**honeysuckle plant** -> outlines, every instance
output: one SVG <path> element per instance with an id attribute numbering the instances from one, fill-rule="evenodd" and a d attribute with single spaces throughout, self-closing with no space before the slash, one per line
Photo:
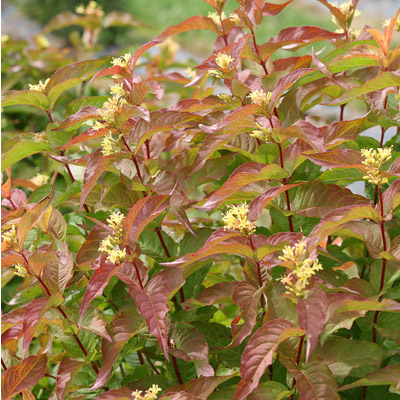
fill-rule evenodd
<path id="1" fill-rule="evenodd" d="M 400 47 L 396 45 L 399 10 L 384 26 L 353 31 L 350 26 L 357 13 L 358 0 L 337 4 L 321 0 L 339 28 L 337 33 L 317 26 L 293 26 L 261 41 L 256 35 L 258 25 L 296 5 L 293 1 L 274 5 L 263 0 L 239 0 L 233 13 L 224 12 L 226 0 L 208 0 L 210 14 L 198 15 L 169 28 L 148 43 L 119 57 L 76 61 L 18 90 L 5 91 L 2 102 L 6 141 L 2 150 L 2 266 L 3 306 L 2 329 L 2 399 L 93 399 L 238 400 L 397 399 L 400 393 L 400 186 L 399 129 Z M 215 34 L 212 54 L 196 65 L 175 63 L 174 35 L 203 28 Z M 104 16 L 92 2 L 79 7 L 72 20 L 91 24 L 92 40 Z M 378 140 L 362 134 L 374 126 L 381 134 Z M 320 41 L 325 48 L 317 54 L 311 45 Z M 86 95 L 73 97 L 84 81 Z M 15 119 L 27 121 L 26 115 L 34 115 L 26 127 Z"/>

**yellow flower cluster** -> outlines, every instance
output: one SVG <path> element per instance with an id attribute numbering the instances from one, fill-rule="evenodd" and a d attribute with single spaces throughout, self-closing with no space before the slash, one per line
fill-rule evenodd
<path id="1" fill-rule="evenodd" d="M 115 84 L 110 87 L 110 94 L 112 95 L 103 105 L 99 112 L 99 114 L 103 122 L 97 121 L 92 124 L 92 130 L 97 131 L 114 125 L 115 121 L 115 114 L 122 105 L 126 103 L 126 101 L 124 97 L 126 93 L 123 89 L 123 84 L 121 83 L 119 84 Z"/>
<path id="2" fill-rule="evenodd" d="M 104 12 L 101 6 L 97 4 L 98 3 L 94 1 L 90 1 L 87 6 L 86 8 L 81 4 L 75 8 L 75 12 L 78 14 L 85 15 L 94 15 L 100 18 L 104 16 Z"/>
<path id="3" fill-rule="evenodd" d="M 235 13 L 232 13 L 229 18 L 230 19 L 236 24 L 234 25 L 240 25 L 241 23 L 241 19 L 239 15 Z"/>
<path id="4" fill-rule="evenodd" d="M 332 6 L 339 8 L 340 10 L 344 15 L 347 21 L 351 21 L 354 17 L 355 18 L 362 14 L 359 10 L 355 9 L 351 0 L 350 0 L 338 5 L 338 3 L 336 2 L 332 3 Z M 332 15 L 332 20 L 335 25 L 340 26 L 335 16 Z"/>
<path id="5" fill-rule="evenodd" d="M 254 104 L 256 104 L 266 108 L 269 104 L 272 96 L 272 92 L 265 93 L 263 90 L 255 90 L 250 93 L 247 97 L 250 98 L 251 102 Z"/>
<path id="6" fill-rule="evenodd" d="M 35 133 L 34 140 L 34 142 L 47 142 L 47 133 L 44 131 L 40 132 Z"/>
<path id="7" fill-rule="evenodd" d="M 231 62 L 235 61 L 234 60 L 231 56 L 224 53 L 219 52 L 216 56 L 215 61 L 218 66 L 223 69 L 228 69 Z"/>
<path id="8" fill-rule="evenodd" d="M 256 122 L 256 124 L 259 129 L 257 130 L 253 130 L 251 134 L 249 135 L 252 137 L 254 137 L 265 143 L 271 141 L 272 129 L 270 128 L 266 128 L 262 127 L 259 123 Z"/>
<path id="9" fill-rule="evenodd" d="M 230 209 L 226 212 L 222 218 L 224 225 L 224 230 L 231 229 L 237 230 L 248 235 L 249 235 L 255 232 L 255 223 L 249 221 L 247 216 L 248 212 L 248 206 L 245 202 L 244 204 L 230 206 Z"/>
<path id="10" fill-rule="evenodd" d="M 209 12 L 208 15 L 209 19 L 210 17 L 214 23 L 217 27 L 218 29 L 222 29 L 222 26 L 221 21 L 226 18 L 226 16 L 224 12 L 221 13 L 221 17 L 217 12 Z"/>
<path id="11" fill-rule="evenodd" d="M 365 179 L 369 182 L 378 186 L 382 186 L 384 184 L 388 182 L 388 178 L 383 175 L 380 169 L 386 161 L 390 160 L 392 156 L 392 147 L 383 149 L 381 148 L 376 149 L 362 149 L 361 153 L 365 159 L 365 160 L 361 163 L 367 167 L 367 174 L 362 178 Z"/>
<path id="12" fill-rule="evenodd" d="M 157 399 L 157 395 L 162 389 L 157 386 L 159 385 L 154 385 L 154 383 L 150 389 L 148 389 L 142 396 L 142 391 L 137 390 L 133 392 L 132 391 L 132 396 L 134 396 L 134 400 L 152 400 Z"/>
<path id="13" fill-rule="evenodd" d="M 395 25 L 395 30 L 399 32 L 400 32 L 400 17 L 397 17 L 397 19 Z M 384 29 L 385 28 L 389 27 L 391 20 L 392 19 L 386 19 L 383 25 Z"/>
<path id="14" fill-rule="evenodd" d="M 300 298 L 304 296 L 307 292 L 306 288 L 309 282 L 308 281 L 316 272 L 323 269 L 321 264 L 317 261 L 313 261 L 309 258 L 306 258 L 307 254 L 306 240 L 303 239 L 293 246 L 286 246 L 283 250 L 283 255 L 278 258 L 281 260 L 295 265 L 291 267 L 292 272 L 279 280 L 285 285 L 287 292 L 295 295 L 295 296 Z"/>
<path id="15" fill-rule="evenodd" d="M 24 277 L 28 275 L 27 272 L 26 268 L 20 264 L 17 264 L 13 266 L 15 268 L 14 275 L 21 277 Z"/>
<path id="16" fill-rule="evenodd" d="M 38 47 L 45 49 L 49 47 L 50 43 L 48 39 L 42 34 L 39 34 L 39 35 L 35 37 L 35 41 Z"/>
<path id="17" fill-rule="evenodd" d="M 108 254 L 108 260 L 113 263 L 117 265 L 121 264 L 125 260 L 126 256 L 126 249 L 120 250 L 118 246 L 121 242 L 123 231 L 122 225 L 125 215 L 118 211 L 113 211 L 107 219 L 108 226 L 113 230 L 113 236 L 109 235 L 100 243 L 99 250 L 100 251 Z"/>
<path id="18" fill-rule="evenodd" d="M 113 58 L 111 62 L 113 65 L 114 66 L 119 66 L 124 68 L 128 66 L 128 64 L 132 56 L 131 53 L 127 53 L 123 56 L 118 58 Z"/>
<path id="19" fill-rule="evenodd" d="M 196 71 L 189 67 L 185 69 L 185 72 L 188 77 L 193 80 L 195 77 L 196 79 Z"/>
<path id="20" fill-rule="evenodd" d="M 233 101 L 233 97 L 229 94 L 225 93 L 220 93 L 222 94 L 218 94 L 217 97 L 221 100 L 225 102 L 228 102 L 229 103 Z"/>
<path id="21" fill-rule="evenodd" d="M 37 84 L 29 84 L 29 90 L 35 90 L 40 92 L 44 92 L 45 89 L 47 85 L 50 80 L 50 78 L 44 81 L 46 82 L 39 81 L 39 83 Z"/>
<path id="22" fill-rule="evenodd" d="M 121 151 L 122 147 L 121 144 L 120 139 L 123 135 L 121 133 L 118 137 L 118 139 L 114 139 L 112 136 L 111 131 L 102 139 L 101 144 L 102 150 L 102 154 L 106 156 L 110 155 L 115 154 Z"/>
<path id="23" fill-rule="evenodd" d="M 42 174 L 38 174 L 30 180 L 32 183 L 39 187 L 45 185 L 49 180 L 49 176 L 47 176 Z"/>
<path id="24" fill-rule="evenodd" d="M 11 247 L 18 247 L 17 233 L 16 230 L 14 223 L 11 228 L 3 233 L 2 236 L 3 241 L 9 245 Z"/>

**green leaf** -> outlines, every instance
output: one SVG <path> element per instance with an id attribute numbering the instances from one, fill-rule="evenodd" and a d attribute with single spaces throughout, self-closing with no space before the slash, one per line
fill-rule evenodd
<path id="1" fill-rule="evenodd" d="M 38 153 L 44 151 L 52 151 L 52 150 L 48 143 L 43 142 L 21 141 L 16 143 L 3 154 L 2 159 L 2 171 L 6 170 L 9 167 L 15 165 L 19 161 L 33 154 Z"/>
<path id="2" fill-rule="evenodd" d="M 2 107 L 21 105 L 30 105 L 40 109 L 45 112 L 49 109 L 49 101 L 46 95 L 36 90 L 23 90 L 21 91 L 10 91 L 5 93 L 2 97 Z"/>

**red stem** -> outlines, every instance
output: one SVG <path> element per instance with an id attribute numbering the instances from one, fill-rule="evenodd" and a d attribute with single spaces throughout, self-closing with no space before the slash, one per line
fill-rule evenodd
<path id="1" fill-rule="evenodd" d="M 131 156 L 131 158 L 135 166 L 139 179 L 143 185 L 143 181 L 139 166 L 136 158 L 133 154 Z M 131 149 L 126 140 L 123 135 L 122 138 L 123 142 L 128 150 L 128 151 L 132 153 L 132 152 Z"/>
<path id="2" fill-rule="evenodd" d="M 7 368 L 2 358 L 1 359 L 1 364 L 4 371 L 7 371 Z"/>
<path id="3" fill-rule="evenodd" d="M 305 336 L 302 336 L 300 339 L 300 340 L 297 357 L 296 360 L 296 365 L 298 366 L 300 362 L 301 355 Z M 296 384 L 296 379 L 294 377 L 292 385 L 292 390 L 295 386 Z M 293 400 L 294 398 L 294 394 L 292 394 L 290 398 L 290 400 Z"/>
<path id="4" fill-rule="evenodd" d="M 135 266 L 136 273 L 140 286 L 142 290 L 144 289 L 142 281 L 140 275 L 139 270 L 135 262 L 133 262 L 134 268 Z"/>
<path id="5" fill-rule="evenodd" d="M 183 382 L 178 366 L 177 361 L 175 357 L 176 356 L 171 355 L 173 365 L 177 378 L 179 384 L 182 385 L 183 383 Z"/>
<path id="6" fill-rule="evenodd" d="M 253 28 L 253 27 L 250 26 L 250 30 L 252 35 L 253 44 L 255 48 L 256 53 L 260 61 L 260 63 L 264 70 L 266 76 L 268 76 L 269 75 L 265 63 L 262 58 L 259 52 L 259 50 L 258 46 L 256 42 L 255 35 Z"/>
<path id="7" fill-rule="evenodd" d="M 257 267 L 259 284 L 260 288 L 263 286 L 262 276 L 261 272 L 261 268 L 259 263 L 257 260 L 256 263 Z M 252 240 L 251 235 L 249 238 L 250 245 L 252 249 L 253 253 L 255 250 Z M 261 307 L 264 308 L 264 298 L 262 294 L 261 297 Z"/>
<path id="8" fill-rule="evenodd" d="M 223 39 L 224 39 L 225 46 L 228 46 L 228 43 L 227 38 L 223 24 L 222 15 L 222 10 L 218 11 L 218 12 L 220 19 L 221 27 L 223 35 Z"/>
<path id="9" fill-rule="evenodd" d="M 380 227 L 383 245 L 383 250 L 387 252 L 387 244 L 385 235 L 384 222 L 383 220 L 384 216 L 383 199 L 381 187 L 378 187 L 379 198 L 380 204 L 380 211 L 382 219 L 382 221 L 380 221 Z M 381 292 L 383 288 L 386 269 L 386 263 L 387 263 L 386 259 L 382 259 L 382 269 L 381 274 L 380 287 L 379 291 Z M 379 311 L 376 311 L 374 316 L 373 323 L 373 343 L 376 343 L 377 335 L 375 325 L 377 322 L 379 314 Z"/>
<path id="10" fill-rule="evenodd" d="M 161 374 L 157 369 L 151 360 L 149 356 L 145 353 L 144 352 L 144 357 L 145 355 L 146 359 L 149 363 L 151 367 L 157 375 L 160 375 Z"/>
<path id="11" fill-rule="evenodd" d="M 341 106 L 340 104 L 340 121 L 343 121 L 344 119 L 344 109 L 346 104 L 342 104 Z"/>
<path id="12" fill-rule="evenodd" d="M 147 140 L 145 141 L 146 153 L 147 159 L 150 159 L 150 152 L 149 141 Z"/>

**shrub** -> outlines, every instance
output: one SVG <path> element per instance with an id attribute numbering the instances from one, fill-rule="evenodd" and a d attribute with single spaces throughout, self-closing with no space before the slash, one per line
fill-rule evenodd
<path id="1" fill-rule="evenodd" d="M 292 1 L 279 5 L 257 0 L 242 0 L 234 14 L 224 15 L 225 0 L 205 0 L 215 9 L 207 16 L 195 16 L 169 29 L 131 54 L 109 60 L 81 60 L 59 68 L 46 79 L 23 90 L 7 91 L 3 97 L 7 126 L 21 130 L 3 145 L 3 167 L 2 272 L 6 293 L 3 319 L 2 388 L 4 400 L 19 395 L 24 398 L 147 399 L 263 399 L 397 399 L 400 373 L 399 231 L 399 72 L 400 48 L 390 48 L 393 32 L 399 29 L 398 11 L 382 31 L 368 27 L 357 33 L 350 28 L 358 0 L 339 5 L 318 0 L 330 10 L 339 32 L 308 26 L 286 28 L 263 43 L 257 43 L 254 32 L 264 19 L 281 13 Z M 214 53 L 194 68 L 185 69 L 175 62 L 173 35 L 201 28 L 215 33 Z M 325 52 L 274 58 L 278 50 L 293 51 L 319 41 L 328 44 Z M 100 96 L 82 83 L 91 77 L 90 85 L 109 83 L 109 96 Z M 381 128 L 381 142 L 360 134 L 374 125 Z M 352 193 L 348 184 L 366 182 L 363 194 Z M 397 134 L 384 144 L 385 132 L 393 126 Z M 26 165 L 35 165 L 42 174 L 32 177 Z M 160 46 L 159 53 L 144 54 L 153 46 Z M 80 93 L 69 89 L 81 86 Z"/>

